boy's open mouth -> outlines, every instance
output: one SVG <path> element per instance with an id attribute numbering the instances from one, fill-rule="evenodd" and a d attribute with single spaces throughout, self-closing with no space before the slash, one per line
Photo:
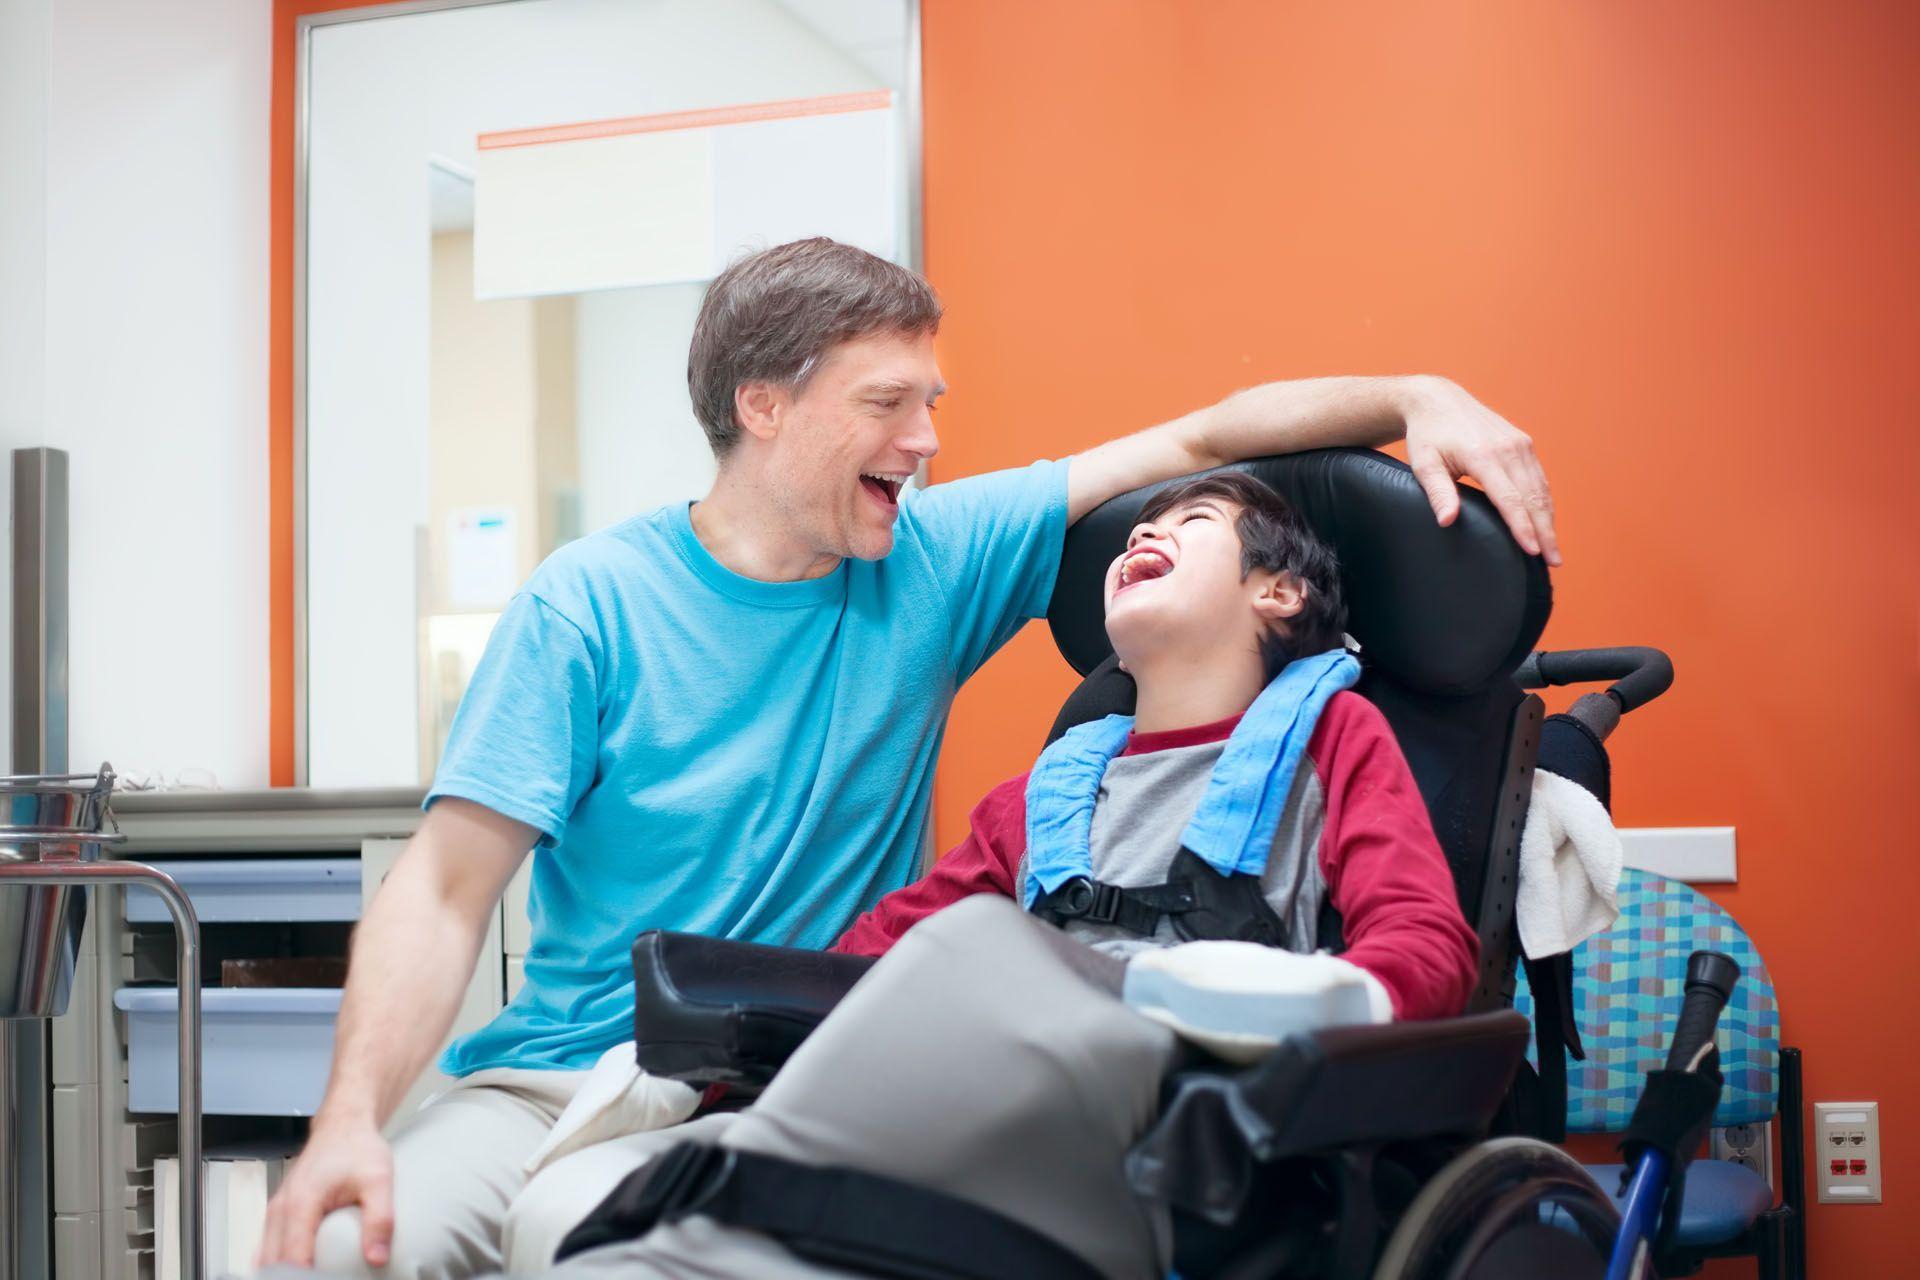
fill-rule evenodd
<path id="1" fill-rule="evenodd" d="M 1129 555 L 1122 563 L 1116 593 L 1141 583 L 1162 577 L 1171 572 L 1173 565 L 1163 554 L 1152 550 L 1140 550 Z"/>
<path id="2" fill-rule="evenodd" d="M 882 473 L 863 473 L 860 479 L 861 486 L 884 506 L 890 509 L 897 505 L 899 493 L 907 477 Z"/>

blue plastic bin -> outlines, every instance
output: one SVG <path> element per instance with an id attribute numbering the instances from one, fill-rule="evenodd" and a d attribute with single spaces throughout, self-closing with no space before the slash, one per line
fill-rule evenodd
<path id="1" fill-rule="evenodd" d="M 193 859 L 150 863 L 173 877 L 190 899 L 201 924 L 255 922 L 276 923 L 358 921 L 361 911 L 361 869 L 358 857 L 313 859 Z M 169 923 L 170 917 L 158 894 L 130 888 L 123 896 L 128 923 Z"/>
<path id="2" fill-rule="evenodd" d="M 326 1085 L 342 990 L 309 988 L 255 989 L 207 988 L 202 991 L 202 1049 L 203 1111 L 208 1114 L 272 1116 L 311 1116 L 319 1105 Z M 129 1109 L 138 1112 L 176 1113 L 178 1108 L 177 992 L 172 988 L 128 988 L 115 992 L 114 1005 L 127 1015 Z"/>

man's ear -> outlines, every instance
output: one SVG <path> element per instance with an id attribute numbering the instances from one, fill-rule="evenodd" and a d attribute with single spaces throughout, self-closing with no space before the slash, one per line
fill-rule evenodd
<path id="1" fill-rule="evenodd" d="M 1272 576 L 1254 599 L 1253 606 L 1257 615 L 1267 624 L 1277 626 L 1300 613 L 1305 605 L 1307 587 L 1288 574 L 1279 573 Z"/>
<path id="2" fill-rule="evenodd" d="M 735 387 L 734 406 L 736 419 L 743 430 L 762 440 L 771 440 L 779 431 L 791 402 L 790 394 L 785 389 L 767 381 L 742 382 Z"/>

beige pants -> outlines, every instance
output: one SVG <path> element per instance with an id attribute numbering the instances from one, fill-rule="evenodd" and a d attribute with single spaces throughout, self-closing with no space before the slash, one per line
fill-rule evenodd
<path id="1" fill-rule="evenodd" d="M 395 1141 L 397 1222 L 390 1276 L 435 1278 L 500 1272 L 584 1280 L 824 1280 L 849 1273 L 808 1263 L 767 1238 L 695 1216 L 552 1265 L 557 1244 L 628 1173 L 687 1137 L 808 1163 L 855 1168 L 942 1190 L 1007 1215 L 1052 1238 L 1116 1280 L 1150 1280 L 1166 1274 L 1172 1248 L 1165 1210 L 1136 1199 L 1123 1176 L 1124 1155 L 1156 1113 L 1159 1084 L 1177 1054 L 1173 1033 L 1133 1012 L 1117 998 L 1123 965 L 1044 925 L 1004 898 L 981 896 L 962 901 L 915 927 L 797 1052 L 762 1098 L 746 1111 L 609 1141 L 562 1158 L 528 1181 L 518 1170 L 564 1108 L 574 1083 L 556 1080 L 473 1082 L 425 1108 Z M 319 1267 L 360 1274 L 357 1210 L 332 1214 L 323 1228 Z"/>
<path id="2" fill-rule="evenodd" d="M 1165 1209 L 1137 1199 L 1124 1176 L 1124 1155 L 1156 1116 L 1160 1083 L 1179 1052 L 1173 1033 L 1126 1007 L 1118 997 L 1124 965 L 1043 924 L 1007 899 L 985 895 L 964 900 L 917 925 L 855 989 L 785 1066 L 765 1094 L 724 1129 L 720 1145 L 806 1163 L 854 1168 L 946 1192 L 1006 1215 L 1053 1239 L 1114 1280 L 1158 1280 L 1171 1262 L 1171 1229 Z M 851 1273 L 799 1259 L 772 1239 L 693 1215 L 632 1240 L 578 1254 L 548 1273 L 556 1280 L 839 1280 Z M 656 1141 L 694 1134 L 688 1127 L 652 1136 Z"/>
<path id="3" fill-rule="evenodd" d="M 395 1227 L 389 1265 L 373 1273 L 363 1261 L 359 1208 L 338 1209 L 323 1220 L 316 1239 L 315 1268 L 328 1276 L 389 1277 L 395 1280 L 450 1280 L 503 1271 L 515 1276 L 544 1274 L 563 1236 L 631 1170 L 686 1136 L 716 1135 L 722 1117 L 599 1143 L 553 1161 L 529 1179 L 521 1167 L 548 1134 L 587 1073 L 498 1069 L 476 1073 L 419 1110 L 393 1138 Z"/>

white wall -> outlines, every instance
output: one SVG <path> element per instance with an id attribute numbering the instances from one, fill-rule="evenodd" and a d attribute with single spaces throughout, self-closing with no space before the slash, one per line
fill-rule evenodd
<path id="1" fill-rule="evenodd" d="M 6 448 L 49 443 L 71 453 L 71 765 L 80 769 L 106 757 L 122 768 L 210 768 L 226 787 L 268 783 L 267 361 L 270 3 L 252 0 L 0 0 L 0 427 Z"/>
<path id="2" fill-rule="evenodd" d="M 48 32 L 51 0 L 0 0 L 0 522 L 11 522 L 11 449 L 39 444 L 45 439 L 45 166 Z M 0 760 L 11 773 L 11 697 L 0 695 Z M 11 670 L 11 626 L 0 626 L 0 679 Z M 11 600 L 11 554 L 0 555 L 0 601 Z"/>
<path id="3" fill-rule="evenodd" d="M 692 410 L 686 378 L 687 343 L 705 286 L 680 284 L 586 294 L 577 299 L 575 338 L 577 358 L 576 406 L 582 478 L 582 529 L 589 533 L 668 502 L 700 498 L 712 483 L 716 464 Z"/>
<path id="4" fill-rule="evenodd" d="M 471 168 L 479 132 L 882 87 L 874 72 L 835 48 L 773 0 L 545 0 L 345 23 L 317 30 L 312 55 L 308 358 L 308 779 L 315 785 L 403 784 L 418 780 L 415 528 L 427 520 L 429 156 Z M 684 335 L 674 351 L 638 350 L 629 377 L 673 366 L 671 380 L 684 400 Z M 706 448 L 696 434 L 689 443 L 693 467 Z M 583 455 L 583 479 L 595 474 Z"/>

